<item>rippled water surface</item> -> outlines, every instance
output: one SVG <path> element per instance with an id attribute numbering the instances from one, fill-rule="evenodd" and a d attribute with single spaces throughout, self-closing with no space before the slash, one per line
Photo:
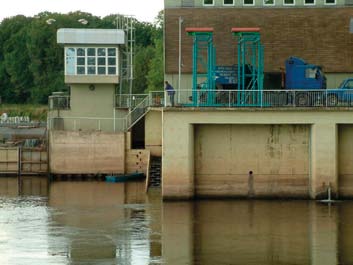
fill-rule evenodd
<path id="1" fill-rule="evenodd" d="M 144 192 L 144 182 L 115 184 L 99 182 L 57 182 L 50 185 L 49 192 L 37 187 L 34 181 L 27 185 L 26 196 L 16 196 L 16 183 L 7 182 L 6 189 L 0 180 L 0 265 L 51 264 L 203 264 L 209 265 L 220 264 L 309 264 L 327 265 L 338 264 L 353 264 L 353 202 L 347 201 L 330 205 L 307 201 L 257 201 L 235 200 L 206 200 L 190 202 L 161 202 L 160 190 L 152 190 L 147 196 Z"/>

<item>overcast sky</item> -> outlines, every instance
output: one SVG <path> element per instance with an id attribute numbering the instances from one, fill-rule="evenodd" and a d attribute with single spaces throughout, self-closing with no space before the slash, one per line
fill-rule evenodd
<path id="1" fill-rule="evenodd" d="M 7 17 L 9 17 L 21 14 L 27 16 L 33 16 L 41 12 L 45 11 L 61 13 L 66 13 L 76 11 L 81 11 L 90 13 L 93 15 L 103 17 L 112 14 L 133 15 L 140 21 L 153 22 L 159 11 L 163 9 L 163 0 L 9 0 L 4 3 L 0 9 L 0 21 Z"/>

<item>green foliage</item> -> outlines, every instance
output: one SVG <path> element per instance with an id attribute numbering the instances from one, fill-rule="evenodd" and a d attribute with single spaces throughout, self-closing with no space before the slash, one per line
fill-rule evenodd
<path id="1" fill-rule="evenodd" d="M 146 47 L 139 46 L 136 50 L 135 63 L 135 72 L 134 89 L 134 93 L 139 94 L 140 94 L 144 93 L 147 88 L 148 82 L 147 77 L 149 70 L 149 64 L 153 58 L 155 54 L 155 50 L 153 46 L 151 45 L 150 45 Z"/>
<path id="2" fill-rule="evenodd" d="M 156 39 L 155 42 L 155 50 L 153 59 L 150 61 L 149 66 L 149 70 L 147 76 L 148 83 L 148 87 L 147 91 L 159 91 L 163 90 L 163 80 L 164 82 L 163 69 L 164 65 L 163 58 L 163 43 L 162 39 Z"/>
<path id="3" fill-rule="evenodd" d="M 112 14 L 103 18 L 98 17 L 88 13 L 77 11 L 65 14 L 42 12 L 33 17 L 26 17 L 21 15 L 4 19 L 0 24 L 0 95 L 4 103 L 20 103 L 47 104 L 48 96 L 54 91 L 62 91 L 67 89 L 64 83 L 64 56 L 63 47 L 56 43 L 56 33 L 59 28 L 117 28 L 117 14 Z M 134 93 L 141 93 L 146 90 L 159 88 L 161 76 L 163 77 L 163 50 L 162 46 L 163 30 L 163 12 L 159 12 L 155 23 L 140 22 L 135 19 L 134 24 L 136 31 L 136 45 Z M 89 24 L 83 25 L 78 19 L 86 19 Z M 48 19 L 53 19 L 54 23 L 48 24 Z"/>
<path id="4" fill-rule="evenodd" d="M 0 104 L 1 113 L 6 113 L 10 116 L 12 117 L 19 116 L 26 116 L 30 117 L 31 120 L 36 121 L 46 121 L 48 107 L 46 105 L 28 104 Z"/>

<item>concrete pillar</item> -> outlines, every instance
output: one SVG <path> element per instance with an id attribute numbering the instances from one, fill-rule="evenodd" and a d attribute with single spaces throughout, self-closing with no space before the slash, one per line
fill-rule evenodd
<path id="1" fill-rule="evenodd" d="M 194 197 L 194 132 L 193 125 L 183 122 L 182 116 L 176 115 L 176 113 L 171 113 L 174 115 L 168 115 L 168 112 L 163 112 L 163 133 L 162 138 L 163 142 L 162 179 L 162 195 L 164 199 L 189 199 Z"/>
<path id="2" fill-rule="evenodd" d="M 194 229 L 193 231 L 194 223 L 193 221 L 194 217 L 194 204 L 191 202 L 164 202 L 162 210 L 162 257 L 165 264 L 193 264 L 194 242 Z"/>
<path id="3" fill-rule="evenodd" d="M 328 185 L 331 185 L 332 191 L 332 195 L 337 194 L 338 188 L 338 152 L 337 125 L 333 123 L 326 124 L 318 123 L 313 125 L 312 124 L 311 147 L 311 180 L 310 195 L 312 199 L 320 198 L 327 198 L 327 191 Z"/>
<path id="4" fill-rule="evenodd" d="M 338 234 L 339 230 L 338 223 L 338 208 L 329 204 L 324 204 L 310 203 L 310 225 L 311 225 L 309 238 L 310 238 L 311 251 L 310 252 L 312 265 L 335 264 L 339 263 L 337 258 L 338 248 Z"/>
<path id="5" fill-rule="evenodd" d="M 161 157 L 162 151 L 162 121 L 161 123 L 162 116 L 162 112 L 158 110 L 157 111 L 151 110 L 146 114 L 145 119 L 145 148 L 151 151 L 151 156 L 154 156 Z"/>

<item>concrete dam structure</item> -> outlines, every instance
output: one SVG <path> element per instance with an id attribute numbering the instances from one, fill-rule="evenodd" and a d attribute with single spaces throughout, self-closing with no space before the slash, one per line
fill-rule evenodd
<path id="1" fill-rule="evenodd" d="M 307 198 L 315 199 L 327 196 L 328 186 L 332 189 L 334 196 L 341 198 L 353 198 L 353 167 L 351 162 L 353 155 L 352 141 L 353 129 L 353 117 L 350 109 L 344 110 L 323 110 L 302 109 L 294 110 L 278 109 L 274 110 L 242 109 L 171 109 L 164 109 L 163 116 L 163 197 L 169 199 L 188 199 L 196 197 L 232 197 L 255 198 Z"/>

